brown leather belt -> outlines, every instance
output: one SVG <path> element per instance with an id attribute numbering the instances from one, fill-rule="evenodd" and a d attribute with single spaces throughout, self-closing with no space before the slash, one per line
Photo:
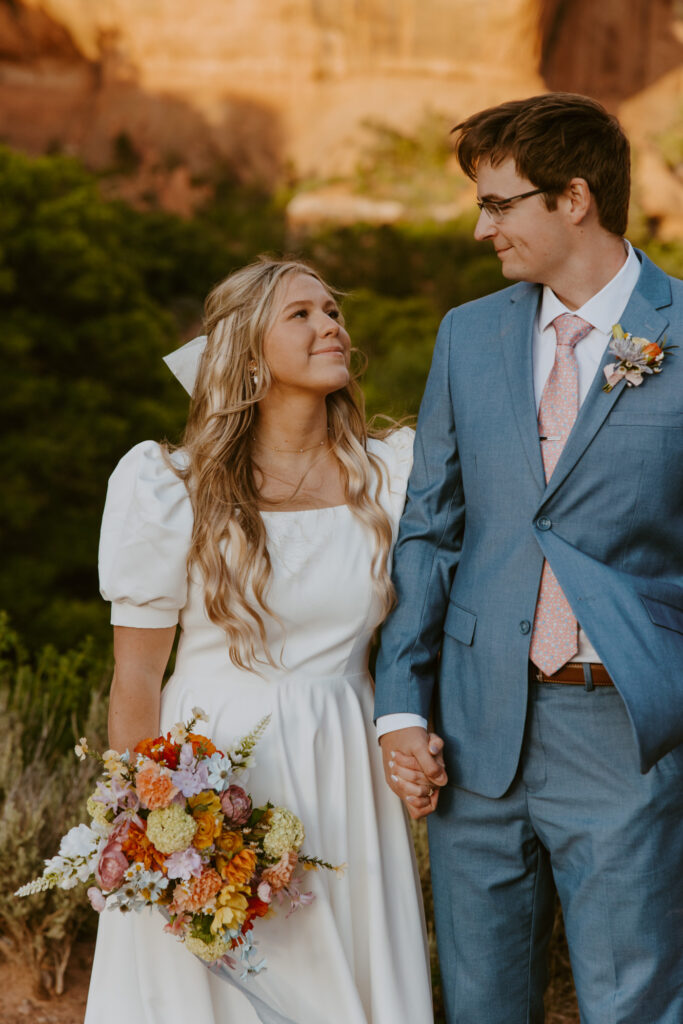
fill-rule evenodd
<path id="1" fill-rule="evenodd" d="M 532 681 L 540 683 L 559 683 L 586 686 L 587 682 L 584 670 L 584 663 L 578 662 L 569 662 L 555 673 L 549 676 L 544 674 L 537 666 L 529 662 L 529 674 Z M 615 686 L 602 663 L 589 663 L 593 686 Z"/>

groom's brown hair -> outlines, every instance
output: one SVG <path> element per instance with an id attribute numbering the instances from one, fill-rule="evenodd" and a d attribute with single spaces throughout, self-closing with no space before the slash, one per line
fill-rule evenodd
<path id="1" fill-rule="evenodd" d="M 621 236 L 626 232 L 630 191 L 630 145 L 618 121 L 597 101 L 581 95 L 566 93 L 550 93 L 521 100 L 507 102 L 472 115 L 452 130 L 458 133 L 454 150 L 463 171 L 474 181 L 479 160 L 486 157 L 494 167 L 510 157 L 514 160 L 517 173 L 544 191 L 547 209 L 556 209 L 557 198 L 575 176 L 585 179 L 595 200 L 600 224 L 606 230 Z"/>

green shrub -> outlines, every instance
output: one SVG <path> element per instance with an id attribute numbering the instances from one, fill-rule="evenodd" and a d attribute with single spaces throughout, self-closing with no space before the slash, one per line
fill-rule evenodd
<path id="1" fill-rule="evenodd" d="M 49 646 L 29 660 L 17 635 L 9 626 L 6 615 L 0 613 L 0 926 L 2 955 L 32 968 L 37 987 L 59 995 L 73 944 L 81 929 L 93 926 L 94 918 L 82 887 L 66 892 L 56 889 L 23 898 L 14 897 L 15 889 L 41 875 L 45 860 L 57 853 L 61 837 L 73 826 L 86 819 L 86 800 L 92 791 L 98 770 L 96 761 L 79 762 L 72 749 L 81 734 L 87 736 L 92 747 L 103 749 L 106 745 L 106 695 L 110 674 L 108 659 L 96 656 L 90 643 L 61 655 Z"/>

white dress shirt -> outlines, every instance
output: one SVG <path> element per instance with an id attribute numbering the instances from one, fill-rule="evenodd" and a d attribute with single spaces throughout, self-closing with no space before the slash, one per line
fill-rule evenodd
<path id="1" fill-rule="evenodd" d="M 533 368 L 534 388 L 537 411 L 540 404 L 542 392 L 555 360 L 556 337 L 552 322 L 559 314 L 570 313 L 580 317 L 592 325 L 593 329 L 575 347 L 578 365 L 579 405 L 584 401 L 599 367 L 610 339 L 613 325 L 619 322 L 637 282 L 642 267 L 630 243 L 625 239 L 626 260 L 618 272 L 605 286 L 578 309 L 568 309 L 548 286 L 543 287 L 533 333 Z M 426 719 L 411 713 L 399 713 L 378 717 L 376 724 L 378 738 L 388 732 L 411 726 L 427 727 Z M 571 660 L 598 663 L 600 659 L 582 629 L 579 626 L 578 652 Z"/>

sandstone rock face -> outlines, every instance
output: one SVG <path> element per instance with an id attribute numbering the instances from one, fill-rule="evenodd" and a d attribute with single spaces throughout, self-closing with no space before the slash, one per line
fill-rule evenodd
<path id="1" fill-rule="evenodd" d="M 477 105 L 543 88 L 536 70 L 535 0 L 400 0 L 228 0 L 205 0 L 193 9 L 178 0 L 19 0 L 0 7 L 0 36 L 14 39 L 12 47 L 0 47 L 0 110 L 5 138 L 29 149 L 41 149 L 50 138 L 59 139 L 96 165 L 110 163 L 112 141 L 123 131 L 137 148 L 172 162 L 181 157 L 196 171 L 218 158 L 228 158 L 246 173 L 269 175 L 291 161 L 300 173 L 331 173 L 352 166 L 361 138 L 360 122 L 374 118 L 406 128 L 431 107 L 457 117 Z"/>
<path id="2" fill-rule="evenodd" d="M 0 137 L 35 154 L 54 147 L 75 153 L 95 168 L 123 166 L 131 173 L 116 186 L 132 201 L 152 191 L 166 207 L 187 213 L 206 193 L 206 177 L 225 164 L 244 179 L 275 180 L 291 167 L 296 175 L 344 176 L 355 164 L 368 136 L 363 125 L 374 120 L 408 132 L 430 111 L 442 111 L 453 121 L 485 105 L 554 88 L 588 92 L 628 115 L 628 128 L 653 146 L 649 124 L 639 120 L 638 97 L 656 94 L 669 122 L 676 116 L 683 33 L 673 0 L 573 0 L 364 0 L 205 0 L 193 6 L 179 0 L 0 0 Z M 681 185 L 675 168 L 663 168 L 671 187 Z"/>

